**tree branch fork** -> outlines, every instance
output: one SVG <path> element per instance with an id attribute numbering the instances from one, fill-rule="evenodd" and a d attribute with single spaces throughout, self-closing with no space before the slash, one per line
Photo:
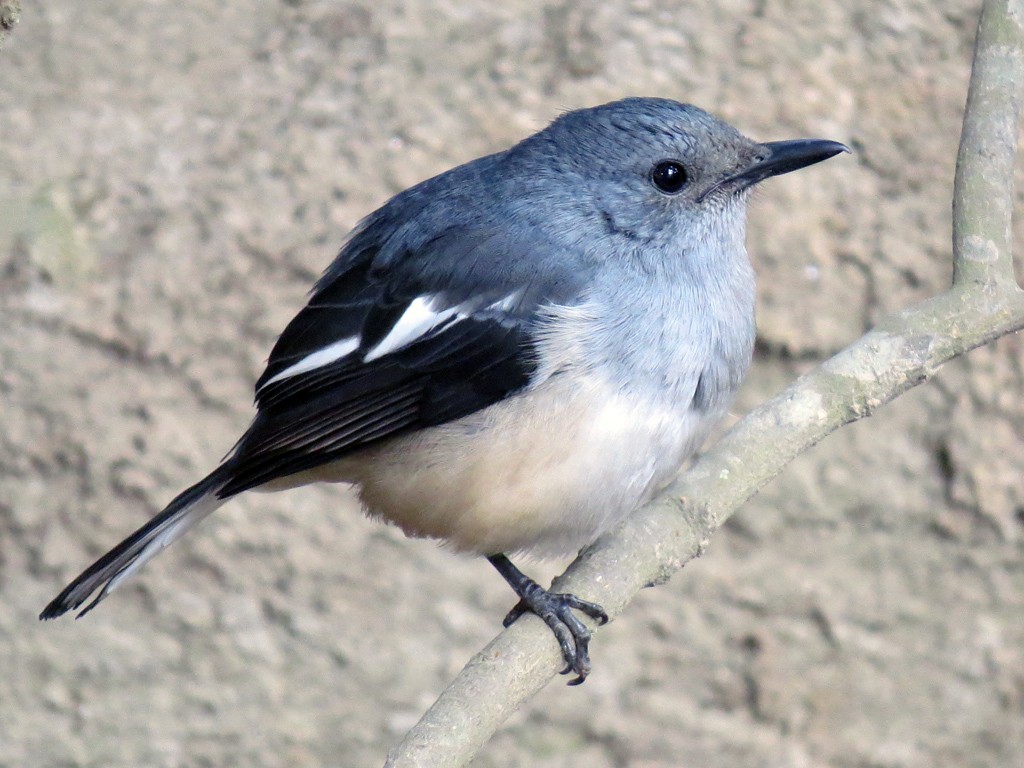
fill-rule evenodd
<path id="1" fill-rule="evenodd" d="M 947 292 L 884 319 L 877 327 L 746 416 L 654 501 L 585 551 L 554 584 L 554 588 L 600 603 L 615 618 L 642 588 L 660 584 L 702 552 L 713 534 L 734 512 L 797 456 L 840 427 L 875 413 L 877 409 L 931 377 L 945 362 L 1024 327 L 1024 294 L 1015 280 L 1011 249 L 1014 169 L 1024 90 L 1024 0 L 985 0 L 980 18 L 957 165 L 953 199 L 953 284 Z M 526 615 L 477 653 L 388 757 L 387 767 L 465 766 L 504 721 L 557 675 L 564 662 L 547 626 Z"/>

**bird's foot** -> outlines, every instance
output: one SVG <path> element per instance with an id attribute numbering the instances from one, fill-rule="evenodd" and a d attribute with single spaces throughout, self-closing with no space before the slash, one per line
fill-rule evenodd
<path id="1" fill-rule="evenodd" d="M 495 567 L 520 598 L 520 602 L 508 613 L 503 623 L 507 628 L 526 612 L 532 612 L 544 621 L 552 631 L 560 647 L 567 665 L 562 674 L 573 672 L 577 675 L 569 684 L 578 685 L 584 681 L 591 670 L 589 652 L 590 630 L 572 611 L 577 610 L 597 621 L 600 626 L 608 622 L 608 615 L 600 605 L 586 601 L 567 593 L 553 593 L 543 588 L 516 568 L 503 553 L 487 557 L 489 562 Z"/>
<path id="2" fill-rule="evenodd" d="M 589 642 L 592 636 L 590 630 L 572 611 L 577 610 L 597 621 L 600 626 L 608 622 L 608 615 L 600 605 L 579 598 L 570 593 L 551 593 L 532 581 L 523 591 L 520 602 L 508 613 L 502 624 L 507 628 L 526 612 L 532 612 L 544 621 L 552 631 L 559 644 L 567 665 L 560 674 L 575 673 L 576 677 L 568 685 L 578 685 L 584 682 L 591 670 L 591 662 L 589 656 Z"/>

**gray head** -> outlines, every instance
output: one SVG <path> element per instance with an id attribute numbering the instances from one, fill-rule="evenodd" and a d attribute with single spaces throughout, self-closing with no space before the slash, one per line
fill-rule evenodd
<path id="1" fill-rule="evenodd" d="M 582 203 L 599 217 L 607 232 L 652 247 L 671 244 L 682 249 L 722 225 L 723 213 L 729 221 L 737 218 L 741 237 L 744 206 L 750 187 L 764 179 L 816 163 L 848 149 L 840 143 L 822 140 L 758 143 L 740 134 L 736 129 L 696 107 L 666 99 L 630 98 L 595 107 L 569 112 L 510 151 L 509 158 L 543 170 L 544 182 L 571 192 L 576 211 Z"/>

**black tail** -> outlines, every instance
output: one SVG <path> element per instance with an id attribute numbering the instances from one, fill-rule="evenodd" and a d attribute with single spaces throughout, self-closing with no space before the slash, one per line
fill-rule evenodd
<path id="1" fill-rule="evenodd" d="M 184 491 L 171 501 L 165 509 L 90 566 L 49 603 L 39 616 L 41 620 L 53 619 L 81 606 L 97 589 L 101 589 L 97 597 L 78 614 L 79 618 L 91 610 L 122 582 L 165 547 L 214 510 L 224 501 L 215 494 L 226 481 L 229 474 L 223 465 L 200 482 Z"/>

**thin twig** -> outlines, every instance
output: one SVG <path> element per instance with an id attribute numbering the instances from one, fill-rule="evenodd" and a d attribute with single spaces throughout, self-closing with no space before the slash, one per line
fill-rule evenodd
<path id="1" fill-rule="evenodd" d="M 967 282 L 997 282 L 1007 285 L 1014 283 L 1011 234 L 1014 164 L 1024 90 L 1022 86 L 1024 57 L 1024 0 L 990 0 L 983 5 L 979 23 L 954 185 L 953 214 L 954 283 L 958 285 Z"/>

